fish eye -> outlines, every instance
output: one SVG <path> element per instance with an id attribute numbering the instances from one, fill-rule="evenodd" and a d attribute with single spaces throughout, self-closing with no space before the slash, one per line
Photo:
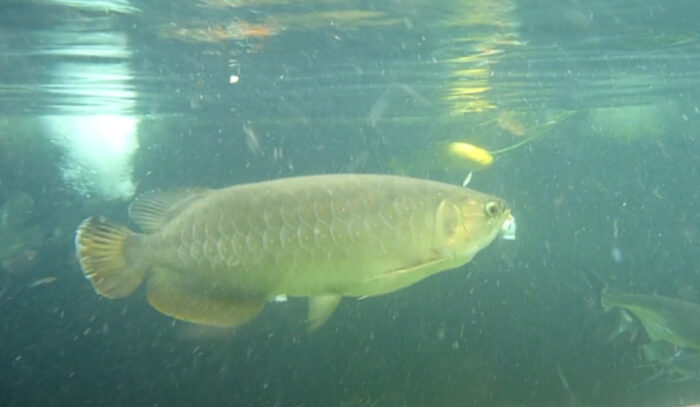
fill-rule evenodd
<path id="1" fill-rule="evenodd" d="M 484 206 L 485 213 L 490 217 L 494 217 L 498 215 L 500 211 L 500 207 L 498 203 L 494 201 L 488 201 Z"/>

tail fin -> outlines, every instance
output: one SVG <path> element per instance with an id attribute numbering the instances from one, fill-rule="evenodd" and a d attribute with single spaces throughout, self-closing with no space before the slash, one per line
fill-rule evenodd
<path id="1" fill-rule="evenodd" d="M 128 244 L 130 240 L 139 236 L 126 227 L 113 223 L 102 217 L 90 217 L 83 221 L 76 231 L 76 253 L 83 272 L 98 293 L 109 298 L 117 298 L 129 295 L 142 283 L 145 275 L 145 269 L 129 261 L 133 256 L 126 256 L 126 249 L 133 246 Z"/>

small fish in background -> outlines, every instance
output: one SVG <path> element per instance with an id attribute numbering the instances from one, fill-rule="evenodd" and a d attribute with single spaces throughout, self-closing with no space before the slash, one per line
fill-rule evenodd
<path id="1" fill-rule="evenodd" d="M 263 154 L 263 152 L 260 141 L 250 122 L 246 122 L 242 127 L 243 133 L 245 137 L 245 141 L 246 145 L 251 153 L 255 156 L 259 156 Z"/>
<path id="2" fill-rule="evenodd" d="M 627 293 L 606 287 L 602 290 L 601 299 L 601 304 L 606 311 L 616 308 L 627 314 L 632 315 L 644 329 L 650 341 L 640 346 L 640 354 L 645 362 L 645 366 L 654 370 L 653 375 L 640 384 L 658 381 L 672 382 L 683 381 L 700 381 L 700 305 L 690 302 L 664 296 Z"/>
<path id="3" fill-rule="evenodd" d="M 384 294 L 410 286 L 429 276 L 465 264 L 497 237 L 511 214 L 503 200 L 470 189 L 428 180 L 388 175 L 360 174 L 333 174 L 290 178 L 234 186 L 222 189 L 191 188 L 162 193 L 152 192 L 138 197 L 130 206 L 129 215 L 144 233 L 138 233 L 100 217 L 87 218 L 79 227 L 76 236 L 77 257 L 84 273 L 98 293 L 109 298 L 126 297 L 146 280 L 148 301 L 157 310 L 178 319 L 205 325 L 228 327 L 242 325 L 258 315 L 267 302 L 287 296 L 309 297 L 307 327 L 311 330 L 318 328 L 331 316 L 343 296 L 360 297 Z"/>
<path id="4" fill-rule="evenodd" d="M 28 288 L 35 288 L 41 286 L 50 284 L 56 281 L 58 277 L 52 276 L 48 276 L 34 281 L 28 285 Z"/>
<path id="5" fill-rule="evenodd" d="M 605 312 L 591 327 L 593 331 L 588 333 L 608 342 L 621 340 L 628 344 L 637 344 L 642 364 L 636 367 L 652 369 L 652 374 L 639 385 L 660 381 L 667 382 L 692 381 L 700 381 L 700 305 L 695 303 L 665 296 L 630 293 L 614 289 L 596 274 L 590 270 L 585 269 L 586 279 L 593 290 L 599 293 L 598 302 Z"/>
<path id="6" fill-rule="evenodd" d="M 700 305 L 693 303 L 659 295 L 649 295 L 628 293 L 615 290 L 606 286 L 601 293 L 601 305 L 606 311 L 615 308 L 623 309 L 633 315 L 641 324 L 652 341 L 664 341 L 680 348 L 691 349 L 700 352 Z"/>
<path id="7" fill-rule="evenodd" d="M 639 384 L 644 384 L 658 381 L 669 382 L 700 381 L 700 352 L 679 348 L 665 341 L 654 341 L 640 346 L 640 355 L 645 364 L 639 367 L 649 367 L 655 371 L 648 379 Z"/>
<path id="8" fill-rule="evenodd" d="M 502 111 L 498 113 L 496 120 L 498 127 L 512 135 L 518 137 L 522 137 L 526 135 L 527 131 L 526 127 L 516 113 L 511 111 Z"/>

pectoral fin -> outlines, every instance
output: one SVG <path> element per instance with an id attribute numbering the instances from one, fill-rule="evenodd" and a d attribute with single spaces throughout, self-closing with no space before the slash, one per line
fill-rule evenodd
<path id="1" fill-rule="evenodd" d="M 380 295 L 395 291 L 409 286 L 437 272 L 451 268 L 455 265 L 449 258 L 439 257 L 434 258 L 391 270 L 386 271 L 368 278 L 362 281 L 362 285 L 357 291 L 357 296 L 362 297 Z"/>
<path id="2" fill-rule="evenodd" d="M 200 324 L 226 327 L 244 324 L 259 314 L 265 304 L 265 299 L 245 298 L 239 298 L 231 293 L 211 287 L 205 288 L 184 281 L 176 274 L 167 270 L 161 269 L 155 271 L 148 281 L 147 296 L 149 303 L 160 312 L 178 319 Z"/>
<path id="3" fill-rule="evenodd" d="M 435 259 L 429 260 L 425 262 L 403 268 L 392 270 L 376 276 L 366 281 L 384 281 L 406 277 L 410 276 L 417 281 L 426 277 L 437 270 L 441 270 L 446 259 L 441 257 Z"/>
<path id="4" fill-rule="evenodd" d="M 440 204 L 435 214 L 434 243 L 436 247 L 440 247 L 446 244 L 449 245 L 453 244 L 454 229 L 463 222 L 461 212 L 457 206 L 445 199 Z"/>
<path id="5" fill-rule="evenodd" d="M 309 305 L 308 316 L 306 322 L 308 331 L 310 332 L 315 330 L 325 323 L 335 310 L 342 297 L 339 295 L 322 295 L 309 298 Z"/>

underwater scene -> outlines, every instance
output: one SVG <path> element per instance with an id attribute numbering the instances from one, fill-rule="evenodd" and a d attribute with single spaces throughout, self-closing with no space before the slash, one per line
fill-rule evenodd
<path id="1" fill-rule="evenodd" d="M 700 3 L 690 1 L 616 0 L 0 0 L 0 406 L 543 407 L 700 407 L 700 69 Z"/>

